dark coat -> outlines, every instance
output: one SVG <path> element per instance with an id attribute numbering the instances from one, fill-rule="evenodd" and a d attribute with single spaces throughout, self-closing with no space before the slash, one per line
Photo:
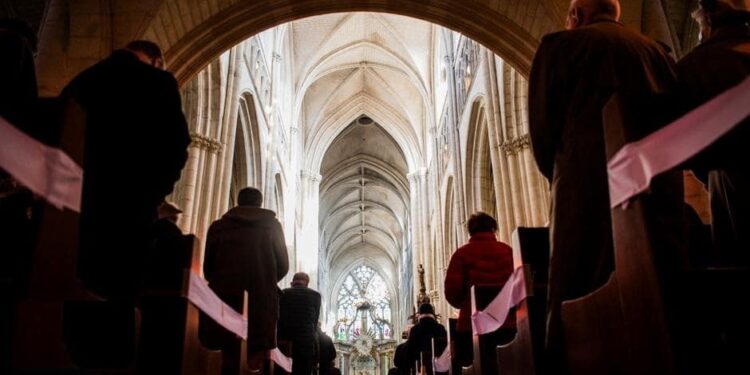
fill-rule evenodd
<path id="1" fill-rule="evenodd" d="M 473 234 L 468 243 L 461 247 L 452 255 L 446 274 L 444 287 L 446 300 L 454 307 L 460 309 L 457 325 L 457 331 L 471 331 L 471 301 L 470 288 L 475 285 L 480 286 L 503 286 L 513 272 L 513 266 L 512 249 L 506 244 L 496 240 L 495 234 L 487 231 Z M 510 327 L 515 325 L 515 317 L 510 315 L 503 327 Z"/>
<path id="2" fill-rule="evenodd" d="M 336 357 L 336 350 L 332 339 L 321 330 L 318 330 L 318 345 L 319 349 L 318 351 L 319 355 L 318 359 L 319 367 L 318 375 L 330 375 L 332 366 L 331 365 L 332 361 L 334 361 Z"/>
<path id="3" fill-rule="evenodd" d="M 710 195 L 712 223 L 712 236 L 715 248 L 714 261 L 737 265 L 750 264 L 750 177 L 747 166 L 741 156 L 750 141 L 750 119 L 746 119 L 731 131 L 697 156 L 689 165 L 703 181 L 707 181 Z M 710 37 L 678 63 L 681 101 L 685 106 L 685 111 L 691 110 L 739 83 L 750 76 L 750 27 L 744 24 L 719 27 Z M 745 22 L 750 21 L 750 13 L 737 11 L 738 15 L 744 14 Z"/>
<path id="4" fill-rule="evenodd" d="M 246 290 L 248 294 L 248 350 L 252 352 L 276 348 L 276 326 L 279 315 L 279 294 L 277 284 L 288 272 L 288 256 L 281 225 L 276 219 L 273 211 L 257 207 L 239 206 L 231 209 L 220 219 L 212 223 L 208 231 L 204 264 L 204 275 L 212 290 L 237 311 L 242 311 L 242 296 Z"/>
<path id="5" fill-rule="evenodd" d="M 561 336 L 560 306 L 562 301 L 583 296 L 604 284 L 613 270 L 613 248 L 602 116 L 603 107 L 615 91 L 630 102 L 639 101 L 640 112 L 658 117 L 657 113 L 669 114 L 659 99 L 671 93 L 676 84 L 673 61 L 659 44 L 613 21 L 602 21 L 576 29 L 554 33 L 544 37 L 533 61 L 529 85 L 529 128 L 533 152 L 540 171 L 551 183 L 552 210 L 550 224 L 551 257 L 550 262 L 548 340 L 557 341 Z M 658 118 L 646 123 L 634 124 L 643 128 L 629 130 L 634 139 L 654 131 Z"/>
<path id="6" fill-rule="evenodd" d="M 83 168 L 85 172 L 83 184 L 80 231 L 79 275 L 90 288 L 104 296 L 115 297 L 130 297 L 136 292 L 147 244 L 159 204 L 172 190 L 187 159 L 187 150 L 190 140 L 186 121 L 182 112 L 180 95 L 177 83 L 172 75 L 142 62 L 132 53 L 119 49 L 105 59 L 82 72 L 63 90 L 61 99 L 65 106 L 65 127 L 69 131 L 78 127 L 85 129 L 85 142 L 83 152 Z"/>
<path id="7" fill-rule="evenodd" d="M 441 338 L 447 340 L 447 332 L 444 326 L 437 322 L 434 316 L 424 316 L 419 319 L 418 323 L 411 328 L 407 342 L 410 362 L 412 364 L 422 359 L 420 354 L 425 353 L 425 366 L 429 369 L 433 368 L 431 359 L 433 355 L 432 350 L 432 338 L 438 339 Z M 435 356 L 440 356 L 447 345 L 447 341 L 441 340 L 437 340 L 435 350 Z"/>
<path id="8" fill-rule="evenodd" d="M 35 71 L 34 59 L 31 49 L 22 36 L 6 29 L 0 29 L 0 116 L 20 129 L 29 133 L 29 127 L 32 121 L 37 99 L 37 85 Z"/>
<path id="9" fill-rule="evenodd" d="M 410 374 L 410 369 L 414 367 L 411 363 L 407 341 L 397 345 L 395 350 L 394 355 L 393 363 L 396 369 L 396 374 L 401 375 L 406 375 Z"/>
<path id="10" fill-rule="evenodd" d="M 317 340 L 318 322 L 321 303 L 321 295 L 316 291 L 304 286 L 295 286 L 283 290 L 280 301 L 280 315 L 278 329 L 278 336 L 280 340 L 288 340 L 292 342 L 292 375 L 309 375 L 313 369 L 313 364 L 317 355 Z"/>

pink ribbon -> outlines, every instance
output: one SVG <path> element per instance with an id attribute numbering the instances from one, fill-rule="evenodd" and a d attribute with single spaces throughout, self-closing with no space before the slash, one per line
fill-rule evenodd
<path id="1" fill-rule="evenodd" d="M 188 292 L 188 299 L 197 307 L 209 316 L 216 322 L 229 331 L 234 333 L 245 341 L 247 338 L 247 321 L 242 314 L 237 312 L 221 300 L 210 288 L 207 282 L 195 273 L 191 271 L 190 276 L 190 286 Z M 270 353 L 271 359 L 286 371 L 291 372 L 292 360 L 280 352 L 278 348 L 274 348 Z"/>
<path id="2" fill-rule="evenodd" d="M 36 194 L 40 196 L 59 209 L 67 208 L 76 212 L 80 212 L 83 171 L 71 158 L 60 149 L 47 146 L 21 131 L 0 116 L 0 167 L 9 173 L 16 180 Z"/>
<path id="3" fill-rule="evenodd" d="M 287 372 L 292 373 L 292 359 L 284 355 L 278 348 L 274 348 L 270 354 L 270 359 L 282 368 Z"/>
<path id="4" fill-rule="evenodd" d="M 449 372 L 451 365 L 451 357 L 450 348 L 449 346 L 444 349 L 442 354 L 438 357 L 434 358 L 434 370 L 437 372 Z"/>
<path id="5" fill-rule="evenodd" d="M 723 93 L 670 124 L 639 141 L 627 144 L 612 157 L 608 164 L 610 202 L 613 209 L 634 196 L 646 190 L 654 176 L 680 165 L 721 137 L 750 115 L 750 78 L 747 78 L 739 85 Z"/>
<path id="6" fill-rule="evenodd" d="M 475 312 L 471 317 L 473 329 L 475 335 L 480 335 L 492 332 L 498 329 L 504 324 L 511 309 L 517 305 L 527 297 L 525 283 L 525 279 L 523 267 L 517 267 L 500 292 L 484 310 Z"/>
<path id="7" fill-rule="evenodd" d="M 223 302 L 210 288 L 207 282 L 196 274 L 192 272 L 190 274 L 190 285 L 188 293 L 188 298 L 193 304 L 223 327 L 229 331 L 244 339 L 247 339 L 247 322 L 240 313 L 237 312 Z"/>

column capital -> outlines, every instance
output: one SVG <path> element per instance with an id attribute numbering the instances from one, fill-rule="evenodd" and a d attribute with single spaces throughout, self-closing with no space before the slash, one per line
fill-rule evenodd
<path id="1" fill-rule="evenodd" d="M 307 179 L 315 183 L 317 183 L 321 181 L 322 177 L 319 173 L 309 170 L 308 170 L 302 169 L 304 170 L 300 170 L 300 177 L 304 179 Z"/>

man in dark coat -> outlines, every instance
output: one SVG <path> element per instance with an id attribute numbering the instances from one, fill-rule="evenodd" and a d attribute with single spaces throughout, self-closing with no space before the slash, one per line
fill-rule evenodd
<path id="1" fill-rule="evenodd" d="M 238 195 L 238 206 L 231 209 L 211 225 L 208 231 L 204 264 L 204 275 L 211 288 L 221 299 L 238 312 L 243 311 L 243 297 L 246 290 L 248 295 L 248 331 L 247 340 L 248 364 L 252 370 L 260 370 L 269 350 L 276 348 L 276 326 L 279 315 L 279 292 L 277 284 L 287 273 L 289 267 L 287 250 L 282 229 L 273 211 L 261 208 L 262 194 L 258 189 L 248 187 L 241 190 Z M 223 374 L 236 373 L 239 362 L 239 342 L 231 333 L 219 328 L 219 343 L 224 353 Z M 200 324 L 210 324 L 205 318 Z"/>
<path id="2" fill-rule="evenodd" d="M 456 352 L 451 354 L 463 366 L 469 365 L 473 360 L 471 313 L 471 297 L 470 290 L 472 286 L 488 286 L 500 288 L 505 284 L 513 272 L 512 248 L 504 243 L 497 240 L 495 236 L 498 227 L 497 222 L 491 215 L 481 212 L 471 215 L 466 225 L 470 236 L 469 242 L 458 249 L 451 257 L 444 282 L 446 300 L 454 307 L 460 309 L 454 340 Z M 499 343 L 506 342 L 513 338 L 515 333 L 515 316 L 511 314 L 501 328 L 494 333 L 493 341 Z"/>
<path id="3" fill-rule="evenodd" d="M 686 111 L 694 108 L 736 85 L 750 76 L 750 13 L 742 1 L 703 0 L 695 16 L 701 26 L 702 43 L 678 63 L 679 92 Z M 703 181 L 708 183 L 710 198 L 712 222 L 711 228 L 714 247 L 713 261 L 725 265 L 746 266 L 750 264 L 750 177 L 746 163 L 742 162 L 741 156 L 750 140 L 750 119 L 746 119 L 727 134 L 692 160 L 689 165 Z"/>
<path id="4" fill-rule="evenodd" d="M 82 160 L 85 173 L 82 193 L 78 274 L 87 286 L 96 293 L 108 298 L 132 299 L 137 293 L 146 251 L 153 225 L 157 218 L 157 208 L 167 194 L 171 192 L 187 159 L 187 150 L 190 140 L 186 121 L 181 108 L 181 99 L 176 79 L 165 70 L 161 51 L 156 44 L 146 41 L 134 41 L 81 73 L 68 84 L 61 96 L 65 109 L 65 126 L 63 134 L 82 129 L 85 133 Z M 81 158 L 80 151 L 66 150 L 75 159 Z M 82 135 L 70 135 L 66 138 L 76 138 Z"/>
<path id="5" fill-rule="evenodd" d="M 550 262 L 547 346 L 554 358 L 562 358 L 562 345 L 560 309 L 562 301 L 579 297 L 591 292 L 605 283 L 613 270 L 613 248 L 602 116 L 603 107 L 615 91 L 630 102 L 641 98 L 643 105 L 638 112 L 650 114 L 666 110 L 656 106 L 654 98 L 665 96 L 673 90 L 675 85 L 674 64 L 663 48 L 653 41 L 619 24 L 620 7 L 618 0 L 572 0 L 566 24 L 567 30 L 544 36 L 533 61 L 529 85 L 529 128 L 533 152 L 540 171 L 551 183 L 552 210 L 550 224 L 551 257 Z M 630 129 L 632 134 L 645 135 L 654 130 L 643 123 L 644 129 Z M 654 108 L 645 107 L 649 102 Z"/>
<path id="6" fill-rule="evenodd" d="M 317 349 L 317 325 L 321 303 L 321 295 L 316 291 L 308 288 L 309 277 L 306 273 L 298 272 L 293 277 L 290 288 L 284 289 L 280 300 L 279 339 L 291 341 L 292 345 L 292 375 L 311 375 L 313 368 L 313 364 Z"/>
<path id="7" fill-rule="evenodd" d="M 432 372 L 432 357 L 433 359 L 432 342 L 435 338 L 435 356 L 439 356 L 447 346 L 447 332 L 444 326 L 437 322 L 435 315 L 434 307 L 428 303 L 421 304 L 418 311 L 419 315 L 417 324 L 412 327 L 407 341 L 410 363 L 414 364 L 418 362 L 422 363 L 428 374 Z"/>

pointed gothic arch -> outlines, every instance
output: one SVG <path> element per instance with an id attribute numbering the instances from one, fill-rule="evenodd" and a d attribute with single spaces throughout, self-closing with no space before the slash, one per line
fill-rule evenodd
<path id="1" fill-rule="evenodd" d="M 494 187 L 495 169 L 492 163 L 489 138 L 489 129 L 487 115 L 483 100 L 479 98 L 472 104 L 467 141 L 466 178 L 466 189 L 467 199 L 473 211 L 483 211 L 497 218 L 498 214 L 496 195 Z"/>

